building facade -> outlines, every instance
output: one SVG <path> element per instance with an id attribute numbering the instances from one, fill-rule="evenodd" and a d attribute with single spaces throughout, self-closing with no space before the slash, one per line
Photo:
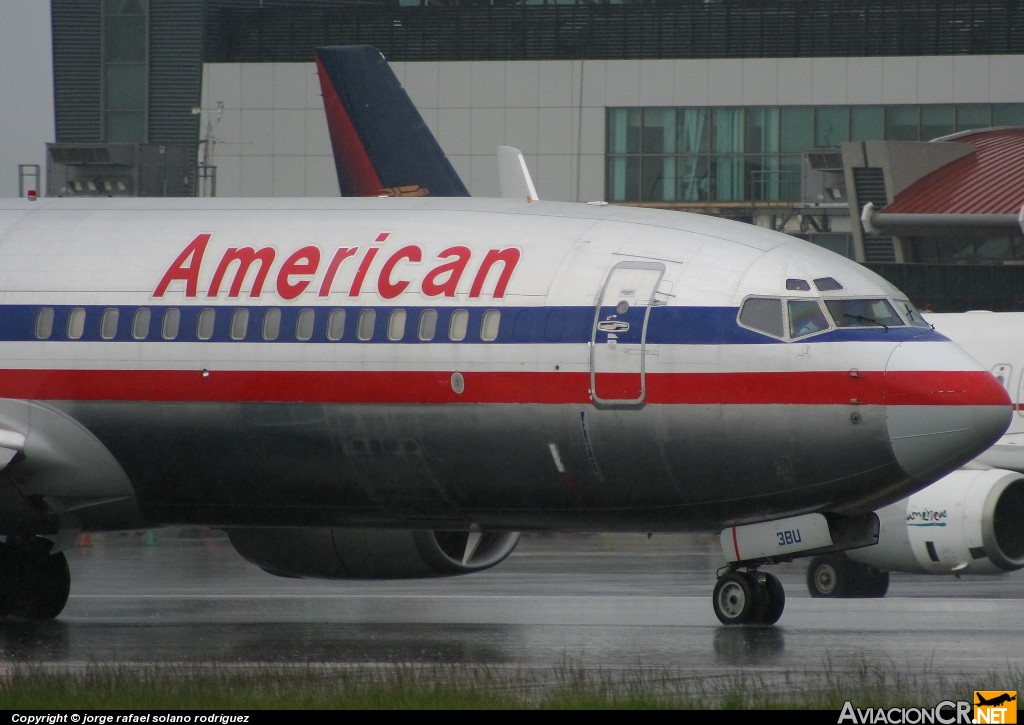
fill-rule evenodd
<path id="1" fill-rule="evenodd" d="M 147 173 L 162 183 L 125 192 L 145 195 L 166 193 L 168 178 L 182 176 L 181 194 L 233 196 L 330 196 L 339 193 L 311 49 L 321 45 L 372 44 L 384 54 L 473 195 L 498 194 L 496 146 L 511 145 L 523 150 L 542 198 L 655 206 L 723 215 L 794 233 L 869 264 L 916 263 L 912 258 L 868 257 L 854 235 L 859 216 L 850 210 L 839 148 L 847 142 L 924 141 L 960 131 L 1002 125 L 1024 125 L 1024 1 L 915 0 L 819 0 L 587 2 L 349 2 L 334 0 L 53 0 L 57 146 L 135 144 L 137 158 L 185 157 L 195 166 Z M 928 264 L 964 264 L 953 254 Z M 50 193 L 72 193 L 51 183 Z M 102 194 L 102 183 L 84 192 Z"/>

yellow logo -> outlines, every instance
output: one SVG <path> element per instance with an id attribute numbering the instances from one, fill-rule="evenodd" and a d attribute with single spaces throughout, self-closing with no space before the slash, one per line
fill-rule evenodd
<path id="1" fill-rule="evenodd" d="M 974 711 L 973 722 L 979 724 L 997 723 L 1002 724 L 1017 723 L 1017 691 L 974 691 Z"/>

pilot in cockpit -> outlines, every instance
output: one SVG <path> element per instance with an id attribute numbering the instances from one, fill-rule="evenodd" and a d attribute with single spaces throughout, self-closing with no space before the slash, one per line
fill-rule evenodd
<path id="1" fill-rule="evenodd" d="M 788 302 L 789 312 L 791 337 L 796 338 L 802 337 L 828 328 L 829 324 L 819 304 L 813 300 L 791 300 Z"/>

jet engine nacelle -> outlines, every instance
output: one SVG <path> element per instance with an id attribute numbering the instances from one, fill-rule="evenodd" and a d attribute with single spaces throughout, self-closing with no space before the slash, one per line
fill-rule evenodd
<path id="1" fill-rule="evenodd" d="M 287 577 L 334 579 L 400 579 L 450 576 L 481 571 L 500 563 L 513 551 L 521 535 L 515 532 L 443 531 L 349 528 L 233 528 L 226 530 L 231 543 L 242 557 L 271 574 Z"/>
<path id="2" fill-rule="evenodd" d="M 1024 511 L 1024 474 L 1000 469 L 966 470 L 955 471 L 912 496 L 877 511 L 880 523 L 879 541 L 876 545 L 847 551 L 841 554 L 816 557 L 810 562 L 807 575 L 808 588 L 813 597 L 883 597 L 888 587 L 888 571 L 936 574 L 998 574 L 1024 568 L 1024 528 L 1020 524 Z"/>
<path id="3" fill-rule="evenodd" d="M 878 545 L 847 552 L 850 559 L 882 570 L 939 574 L 993 574 L 1024 568 L 1024 528 L 1020 525 L 1024 514 L 1024 474 L 998 469 L 964 470 L 954 472 L 908 498 L 879 510 L 880 532 Z"/>

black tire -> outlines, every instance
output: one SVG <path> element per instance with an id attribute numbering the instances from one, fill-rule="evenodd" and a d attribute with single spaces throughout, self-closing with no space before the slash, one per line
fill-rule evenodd
<path id="1" fill-rule="evenodd" d="M 779 579 L 771 574 L 763 573 L 763 580 L 760 584 L 759 591 L 760 604 L 756 619 L 757 623 L 767 625 L 773 625 L 780 619 L 785 607 L 785 591 Z"/>
<path id="2" fill-rule="evenodd" d="M 17 562 L 11 547 L 6 544 L 0 544 L 0 620 L 6 618 L 9 614 L 16 601 L 19 588 L 19 574 Z"/>
<path id="3" fill-rule="evenodd" d="M 833 555 L 829 556 L 820 556 L 812 558 L 807 571 L 807 584 L 810 595 L 814 598 L 822 598 L 843 597 L 848 595 L 849 582 L 850 576 L 849 560 L 844 557 Z"/>
<path id="4" fill-rule="evenodd" d="M 719 578 L 714 589 L 713 598 L 713 607 L 716 615 L 722 624 L 731 625 L 748 623 L 754 620 L 761 607 L 760 603 L 763 598 L 760 593 L 753 577 L 745 572 L 732 571 Z"/>
<path id="5" fill-rule="evenodd" d="M 26 622 L 37 622 L 53 620 L 60 614 L 67 602 L 70 591 L 70 571 L 64 553 L 51 554 L 34 554 L 18 561 L 17 566 L 19 575 L 18 588 L 8 614 L 8 619 Z"/>
<path id="6" fill-rule="evenodd" d="M 867 598 L 880 598 L 886 595 L 889 585 L 889 572 L 880 570 L 864 565 L 857 565 L 853 580 L 856 596 Z"/>

